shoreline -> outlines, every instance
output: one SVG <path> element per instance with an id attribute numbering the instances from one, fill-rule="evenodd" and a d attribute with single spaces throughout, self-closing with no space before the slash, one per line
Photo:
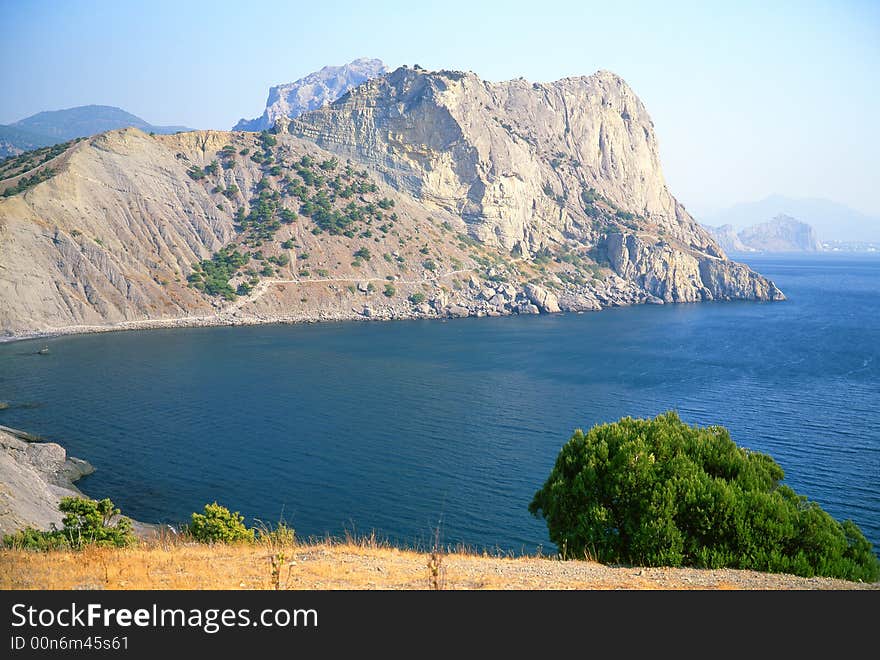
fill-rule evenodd
<path id="1" fill-rule="evenodd" d="M 685 301 L 668 303 L 655 300 L 633 303 L 621 303 L 600 307 L 569 308 L 553 312 L 486 311 L 481 309 L 466 309 L 467 313 L 422 313 L 417 311 L 407 314 L 390 313 L 372 309 L 370 316 L 353 309 L 349 312 L 323 312 L 319 314 L 302 316 L 294 315 L 271 317 L 239 316 L 226 316 L 216 315 L 121 321 L 106 325 L 71 325 L 10 335 L 0 335 L 0 345 L 20 342 L 69 336 L 160 329 L 176 329 L 270 325 L 290 325 L 347 322 L 377 322 L 430 320 L 435 321 L 469 318 L 494 318 L 524 316 L 539 316 L 593 313 L 640 306 L 687 305 L 702 305 L 746 303 L 767 304 L 785 301 L 746 299 L 727 299 L 721 300 Z"/>
<path id="2" fill-rule="evenodd" d="M 477 318 L 530 315 L 512 312 L 506 313 L 476 311 L 465 314 L 425 314 L 415 313 L 406 315 L 384 314 L 375 311 L 370 317 L 354 311 L 350 313 L 323 313 L 313 316 L 243 317 L 176 317 L 168 319 L 146 319 L 138 321 L 122 321 L 107 325 L 74 325 L 55 327 L 45 330 L 0 336 L 0 344 L 54 338 L 64 336 L 159 329 L 178 329 L 209 327 L 231 327 L 280 324 L 286 325 L 311 324 L 329 322 L 359 322 L 425 320 L 447 320 L 457 318 Z M 570 313 L 583 313 L 573 309 Z M 558 314 L 567 312 L 554 312 Z"/>

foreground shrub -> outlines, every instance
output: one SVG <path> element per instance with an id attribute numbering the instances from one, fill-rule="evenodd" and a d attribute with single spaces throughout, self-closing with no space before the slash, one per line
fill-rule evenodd
<path id="1" fill-rule="evenodd" d="M 246 528 L 243 522 L 244 518 L 237 512 L 232 513 L 226 508 L 215 502 L 211 504 L 206 504 L 202 513 L 192 512 L 191 522 L 187 529 L 188 534 L 195 540 L 204 543 L 221 543 L 250 542 L 254 541 L 254 530 Z"/>
<path id="2" fill-rule="evenodd" d="M 115 547 L 124 547 L 133 543 L 135 539 L 130 519 L 121 515 L 120 510 L 108 499 L 97 501 L 76 497 L 63 497 L 59 504 L 59 510 L 66 515 L 62 519 L 63 528 L 44 531 L 28 528 L 4 537 L 4 545 L 8 547 L 43 551 L 64 548 L 78 550 L 91 545 Z"/>
<path id="3" fill-rule="evenodd" d="M 8 548 L 38 551 L 47 551 L 70 548 L 66 538 L 62 535 L 60 530 L 46 531 L 37 530 L 31 527 L 28 527 L 11 534 L 4 535 L 3 542 L 4 546 Z"/>
<path id="4" fill-rule="evenodd" d="M 783 470 L 770 456 L 736 447 L 725 428 L 688 426 L 672 411 L 652 419 L 625 418 L 615 423 L 594 426 L 587 434 L 578 429 L 560 452 L 549 478 L 530 503 L 529 511 L 546 519 L 550 538 L 566 557 L 590 557 L 600 562 L 661 566 L 726 567 L 870 581 L 880 579 L 880 565 L 870 543 L 852 521 L 837 522 L 814 503 L 782 484 Z"/>
<path id="5" fill-rule="evenodd" d="M 271 547 L 283 547 L 292 546 L 295 542 L 295 530 L 283 521 L 272 527 L 263 526 L 258 531 L 258 540 L 263 543 Z"/>

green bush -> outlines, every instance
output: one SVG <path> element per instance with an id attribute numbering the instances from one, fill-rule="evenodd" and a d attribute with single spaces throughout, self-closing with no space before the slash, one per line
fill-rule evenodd
<path id="1" fill-rule="evenodd" d="M 232 513 L 226 508 L 215 502 L 211 504 L 206 504 L 202 513 L 193 512 L 191 516 L 191 522 L 187 529 L 188 534 L 195 540 L 204 543 L 221 543 L 250 542 L 254 541 L 254 530 L 246 528 L 243 522 L 244 518 L 237 512 Z"/>
<path id="2" fill-rule="evenodd" d="M 650 419 L 627 418 L 593 427 L 587 434 L 578 429 L 559 454 L 551 474 L 529 505 L 529 511 L 546 519 L 550 538 L 566 557 L 590 557 L 601 562 L 659 566 L 726 567 L 870 581 L 880 579 L 880 565 L 870 543 L 852 521 L 837 522 L 814 503 L 782 484 L 783 470 L 770 456 L 735 446 L 726 428 L 688 426 L 672 411 Z"/>
<path id="3" fill-rule="evenodd" d="M 408 299 L 411 303 L 416 304 L 420 304 L 425 301 L 426 297 L 424 293 L 418 292 L 410 295 Z"/>
<path id="4" fill-rule="evenodd" d="M 3 542 L 4 546 L 8 548 L 29 550 L 34 551 L 46 551 L 69 548 L 66 538 L 62 534 L 60 530 L 47 531 L 43 531 L 28 527 L 11 534 L 4 535 Z"/>
<path id="5" fill-rule="evenodd" d="M 78 550 L 90 545 L 117 547 L 124 547 L 132 544 L 135 540 L 130 519 L 121 515 L 120 510 L 108 499 L 97 501 L 76 497 L 63 497 L 59 504 L 59 510 L 65 514 L 62 520 L 63 528 L 44 531 L 27 528 L 14 534 L 4 536 L 4 546 L 42 551 L 63 548 Z"/>

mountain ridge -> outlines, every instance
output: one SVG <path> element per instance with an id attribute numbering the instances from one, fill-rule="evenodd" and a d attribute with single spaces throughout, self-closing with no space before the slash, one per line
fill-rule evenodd
<path id="1" fill-rule="evenodd" d="M 42 147 L 50 146 L 81 137 L 86 137 L 112 130 L 131 126 L 147 132 L 168 133 L 193 130 L 183 126 L 159 126 L 150 124 L 141 118 L 115 106 L 97 105 L 93 104 L 52 111 L 42 111 L 8 125 L 0 125 L 0 158 L 11 156 Z"/>
<path id="2" fill-rule="evenodd" d="M 739 203 L 725 209 L 701 215 L 700 221 L 709 226 L 733 225 L 737 231 L 745 227 L 780 214 L 789 215 L 809 224 L 813 227 L 821 241 L 867 242 L 880 243 L 880 217 L 855 210 L 843 204 L 823 198 L 799 198 L 773 194 L 756 201 Z"/>

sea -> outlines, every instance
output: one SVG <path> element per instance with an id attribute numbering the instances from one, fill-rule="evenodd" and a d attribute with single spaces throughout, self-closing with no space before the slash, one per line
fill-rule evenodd
<path id="1" fill-rule="evenodd" d="M 788 298 L 783 303 L 728 302 L 616 308 L 594 313 L 457 319 L 201 328 L 104 333 L 0 344 L 0 423 L 41 435 L 94 464 L 96 472 L 77 483 L 89 497 L 109 498 L 133 519 L 178 526 L 211 501 L 240 512 L 252 525 L 290 524 L 300 538 L 372 537 L 384 543 L 424 549 L 439 539 L 446 546 L 513 555 L 555 552 L 543 521 L 528 514 L 528 504 L 549 474 L 559 450 L 574 431 L 627 416 L 648 418 L 673 409 L 689 424 L 726 426 L 736 444 L 769 454 L 785 469 L 785 483 L 840 520 L 853 519 L 876 548 L 880 547 L 880 257 L 833 254 L 812 257 L 748 256 L 747 263 L 776 282 Z"/>

